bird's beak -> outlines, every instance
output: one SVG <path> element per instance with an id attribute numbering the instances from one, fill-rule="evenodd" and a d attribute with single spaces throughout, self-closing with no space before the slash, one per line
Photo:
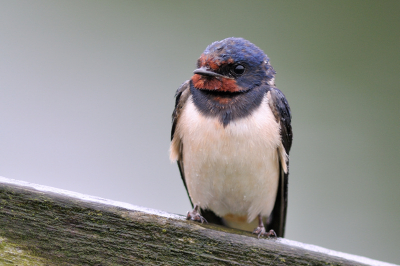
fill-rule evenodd
<path id="1" fill-rule="evenodd" d="M 208 76 L 215 77 L 226 78 L 226 77 L 220 74 L 216 73 L 205 67 L 200 67 L 202 68 L 199 68 L 193 71 L 194 74 L 196 74 Z"/>

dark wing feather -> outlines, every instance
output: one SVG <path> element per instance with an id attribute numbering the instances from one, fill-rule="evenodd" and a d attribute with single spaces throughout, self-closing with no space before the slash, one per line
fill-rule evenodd
<path id="1" fill-rule="evenodd" d="M 280 131 L 282 143 L 285 150 L 288 155 L 292 144 L 292 140 L 291 113 L 289 105 L 283 93 L 279 90 L 275 88 L 271 88 L 270 93 L 270 100 L 269 104 L 276 119 L 280 124 Z M 286 162 L 280 162 L 280 176 L 279 180 L 278 191 L 274 208 L 272 212 L 271 218 L 267 226 L 268 230 L 274 229 L 279 237 L 284 237 L 286 218 L 287 209 L 288 201 L 288 186 L 289 164 L 289 157 L 287 160 L 287 173 L 284 173 L 282 165 Z"/>
<path id="2" fill-rule="evenodd" d="M 185 92 L 188 88 L 189 90 L 189 80 L 188 80 L 181 84 L 181 85 L 178 89 L 175 94 L 175 107 L 172 116 L 172 121 L 171 138 L 171 142 L 174 137 L 175 129 L 176 129 L 176 125 L 179 119 L 181 112 L 182 108 L 186 102 L 188 97 L 181 97 L 184 91 Z"/>
<path id="3" fill-rule="evenodd" d="M 175 97 L 175 107 L 172 116 L 171 142 L 173 140 L 177 123 L 178 123 L 182 108 L 186 102 L 188 97 L 187 96 L 182 97 L 182 95 L 187 89 L 186 95 L 188 91 L 189 93 L 188 87 L 189 89 L 189 81 L 185 81 L 178 89 L 176 92 Z M 182 157 L 182 143 L 180 149 L 180 154 L 177 162 L 181 177 L 190 200 L 191 201 L 188 191 L 185 179 L 184 172 Z M 193 206 L 192 202 L 191 203 Z"/>
<path id="4" fill-rule="evenodd" d="M 173 139 L 178 121 L 183 107 L 189 97 L 190 93 L 189 86 L 189 80 L 181 85 L 178 89 L 175 95 L 176 100 L 175 103 L 175 107 L 172 116 L 171 140 Z M 179 158 L 177 162 L 181 177 L 188 195 L 190 202 L 193 208 L 193 204 L 188 191 L 187 186 L 185 179 L 184 166 L 182 158 L 183 148 L 181 143 Z M 222 219 L 213 212 L 208 210 L 201 209 L 201 214 L 208 222 L 216 224 L 223 224 Z"/>

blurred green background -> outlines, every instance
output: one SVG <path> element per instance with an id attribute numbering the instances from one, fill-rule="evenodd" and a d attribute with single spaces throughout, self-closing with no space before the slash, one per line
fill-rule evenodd
<path id="1" fill-rule="evenodd" d="M 181 214 L 191 208 L 175 164 L 170 164 L 168 156 L 171 120 L 175 91 L 182 82 L 191 77 L 197 59 L 209 43 L 232 36 L 246 38 L 266 52 L 277 72 L 276 85 L 285 93 L 292 109 L 294 137 L 291 160 L 287 238 L 376 259 L 400 264 L 400 161 L 400 1 L 137 1 L 2 1 L 0 7 L 0 176 L 42 184 Z"/>

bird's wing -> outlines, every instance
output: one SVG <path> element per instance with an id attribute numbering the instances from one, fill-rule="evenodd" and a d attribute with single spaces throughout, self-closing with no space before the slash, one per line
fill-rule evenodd
<path id="1" fill-rule="evenodd" d="M 276 88 L 271 88 L 269 92 L 269 105 L 277 121 L 280 125 L 280 132 L 282 144 L 287 156 L 279 156 L 280 160 L 280 176 L 279 180 L 278 191 L 274 208 L 272 212 L 272 215 L 268 222 L 267 229 L 274 229 L 279 237 L 283 237 L 285 229 L 287 207 L 288 201 L 288 186 L 289 164 L 289 158 L 288 156 L 291 148 L 293 135 L 292 136 L 291 117 L 291 113 L 289 105 L 283 93 Z M 278 148 L 278 153 L 282 152 Z"/>
<path id="2" fill-rule="evenodd" d="M 182 109 L 186 102 L 188 98 L 190 93 L 189 86 L 189 79 L 180 86 L 176 92 L 175 97 L 175 107 L 172 116 L 172 125 L 171 134 L 172 148 L 170 149 L 175 149 L 178 154 L 177 158 L 177 162 L 182 179 L 190 200 L 190 198 L 185 179 L 183 164 L 182 154 L 183 146 L 179 136 L 175 136 L 175 131 L 177 127 L 178 122 L 182 112 Z M 193 206 L 192 202 L 191 203 Z"/>
<path id="3" fill-rule="evenodd" d="M 187 80 L 180 86 L 176 92 L 175 97 L 176 98 L 174 112 L 173 110 L 172 118 L 171 141 L 173 142 L 172 146 L 176 145 L 175 149 L 177 149 L 178 154 L 177 158 L 177 162 L 181 177 L 188 195 L 190 202 L 193 208 L 193 204 L 189 194 L 185 178 L 185 174 L 183 160 L 183 145 L 181 141 L 178 136 L 175 136 L 176 131 L 182 111 L 182 109 L 187 101 L 190 95 L 190 82 L 191 81 Z M 201 214 L 208 222 L 218 224 L 222 224 L 222 219 L 213 212 L 207 209 L 208 210 L 201 209 Z"/>
<path id="4" fill-rule="evenodd" d="M 190 91 L 189 89 L 190 85 L 190 81 L 188 80 L 181 84 L 181 85 L 177 90 L 175 96 L 175 107 L 172 116 L 172 121 L 171 138 L 171 142 L 174 138 L 175 130 L 176 130 L 176 126 L 179 120 L 182 110 L 182 109 L 186 102 L 188 98 Z M 183 95 L 184 97 L 181 96 Z"/>

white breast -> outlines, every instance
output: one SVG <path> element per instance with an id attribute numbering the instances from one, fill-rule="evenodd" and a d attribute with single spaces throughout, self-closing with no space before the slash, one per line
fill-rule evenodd
<path id="1" fill-rule="evenodd" d="M 247 222 L 251 221 L 259 214 L 267 217 L 271 212 L 275 202 L 279 177 L 279 159 L 278 150 L 281 146 L 280 129 L 268 104 L 268 97 L 264 97 L 263 102 L 252 115 L 242 119 L 237 119 L 230 123 L 224 128 L 217 118 L 205 117 L 197 110 L 190 96 L 185 105 L 175 132 L 175 137 L 180 139 L 181 144 L 183 144 L 183 160 L 186 182 L 193 204 L 197 204 L 202 208 L 208 208 L 221 217 L 229 214 L 247 216 Z"/>

